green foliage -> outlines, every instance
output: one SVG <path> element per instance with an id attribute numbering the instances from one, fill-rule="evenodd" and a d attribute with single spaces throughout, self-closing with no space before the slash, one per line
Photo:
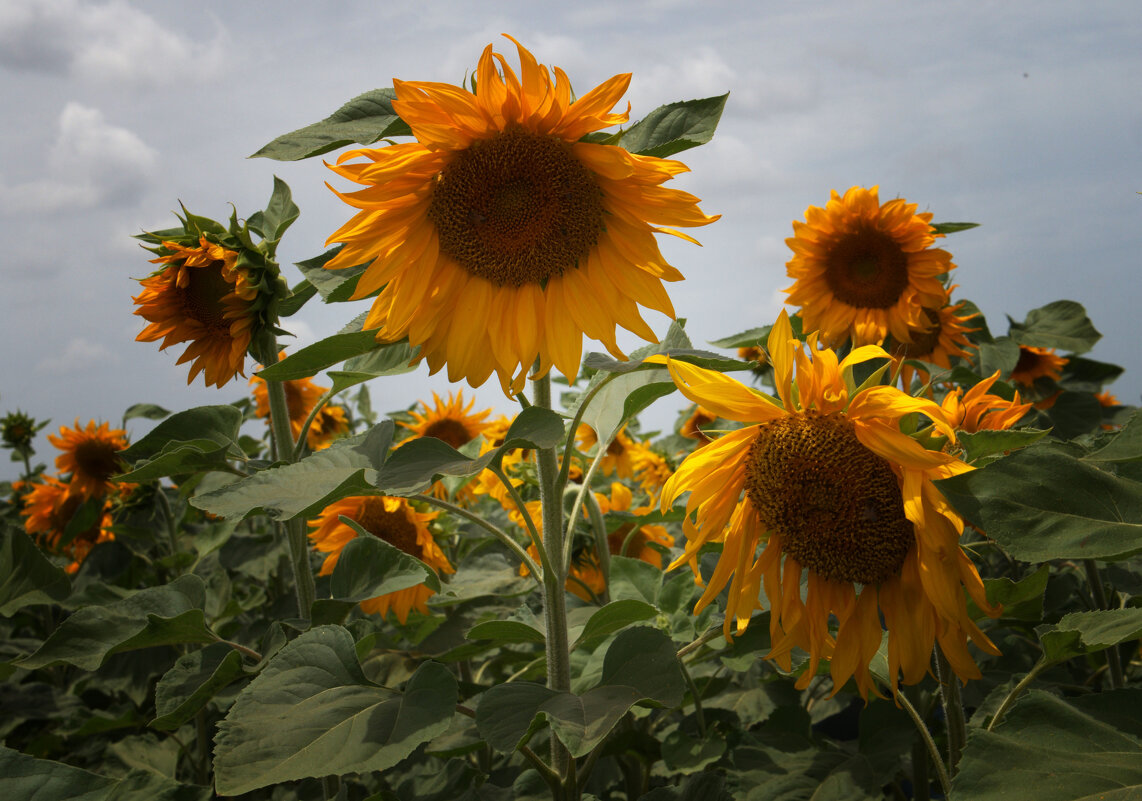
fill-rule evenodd
<path id="1" fill-rule="evenodd" d="M 293 161 L 317 156 L 352 143 L 368 145 L 387 137 L 411 135 L 411 131 L 393 110 L 391 104 L 396 95 L 390 87 L 367 92 L 354 98 L 323 120 L 278 137 L 254 153 L 251 157 L 264 157 L 282 161 Z"/>
<path id="2" fill-rule="evenodd" d="M 425 583 L 436 592 L 440 589 L 439 581 L 434 571 L 424 563 L 384 541 L 368 534 L 355 521 L 342 517 L 342 521 L 358 531 L 358 536 L 345 546 L 331 576 L 330 591 L 333 599 L 357 602 Z"/>
<path id="3" fill-rule="evenodd" d="M 218 730 L 214 760 L 217 788 L 223 795 L 236 795 L 282 781 L 384 769 L 409 755 L 416 747 L 446 730 L 455 713 L 456 683 L 447 670 L 438 664 L 426 663 L 417 669 L 401 693 L 370 682 L 360 668 L 350 632 L 337 626 L 321 626 L 302 635 L 281 650 L 239 696 Z"/>
<path id="4" fill-rule="evenodd" d="M 63 570 L 51 564 L 26 534 L 19 530 L 0 529 L 0 616 L 8 617 L 26 605 L 57 603 L 67 597 L 71 590 L 71 583 Z"/>
<path id="5" fill-rule="evenodd" d="M 695 100 L 677 102 L 661 106 L 623 132 L 619 145 L 636 154 L 665 158 L 709 142 L 713 136 L 729 95 L 724 95 Z"/>

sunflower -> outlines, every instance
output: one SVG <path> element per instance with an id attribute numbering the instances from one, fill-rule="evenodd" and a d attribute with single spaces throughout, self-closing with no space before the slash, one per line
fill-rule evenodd
<path id="1" fill-rule="evenodd" d="M 633 459 L 638 444 L 626 433 L 625 427 L 618 431 L 607 447 L 598 467 L 599 474 L 604 476 L 613 475 L 629 479 L 634 477 L 635 467 Z M 576 433 L 576 444 L 581 451 L 589 454 L 597 448 L 599 441 L 597 433 L 588 424 L 579 424 Z"/>
<path id="2" fill-rule="evenodd" d="M 976 348 L 967 338 L 967 334 L 977 330 L 967 325 L 976 313 L 963 316 L 958 315 L 964 304 L 960 302 L 954 305 L 948 303 L 938 309 L 928 308 L 923 309 L 926 326 L 910 331 L 911 342 L 898 342 L 893 339 L 887 349 L 898 359 L 915 359 L 951 370 L 951 357 L 970 359 L 969 349 Z M 910 388 L 916 375 L 921 375 L 925 381 L 930 377 L 927 371 L 906 364 L 901 367 L 902 386 L 906 389 Z"/>
<path id="3" fill-rule="evenodd" d="M 191 342 L 176 364 L 193 360 L 188 378 L 189 385 L 200 372 L 204 373 L 206 385 L 223 386 L 238 374 L 244 375 L 244 361 L 258 317 L 254 311 L 258 292 L 257 286 L 250 281 L 247 269 L 237 265 L 238 254 L 201 236 L 197 247 L 185 247 L 173 241 L 163 241 L 162 246 L 167 252 L 150 261 L 166 265 L 158 272 L 140 282 L 144 290 L 132 300 L 139 307 L 133 312 L 151 323 L 137 336 L 136 341 L 150 342 L 162 340 L 161 350 L 178 343 Z"/>
<path id="4" fill-rule="evenodd" d="M 1011 378 L 1014 382 L 1029 388 L 1033 386 L 1037 379 L 1044 378 L 1057 382 L 1061 376 L 1062 369 L 1068 362 L 1068 358 L 1057 356 L 1054 348 L 1050 349 L 1020 345 L 1020 354 L 1016 365 L 1011 373 Z"/>
<path id="5" fill-rule="evenodd" d="M 987 614 L 999 614 L 988 602 L 978 572 L 957 544 L 964 523 L 931 482 L 972 469 L 947 453 L 928 450 L 900 430 L 902 420 L 919 412 L 950 442 L 955 432 L 936 403 L 908 396 L 894 387 L 875 386 L 851 392 L 851 366 L 886 354 L 877 346 L 859 347 L 840 362 L 832 349 L 817 350 L 816 335 L 808 336 L 808 353 L 794 336 L 784 311 L 768 336 L 768 350 L 780 403 L 721 374 L 662 357 L 683 395 L 721 417 L 747 424 L 691 454 L 667 483 L 661 500 L 664 510 L 688 491 L 685 551 L 668 569 L 688 562 L 696 572 L 698 552 L 707 542 L 723 542 L 722 553 L 695 610 L 702 610 L 730 583 L 724 628 L 728 637 L 732 620 L 743 631 L 763 592 L 769 605 L 772 648 L 767 656 L 788 671 L 794 646 L 809 654 L 809 666 L 796 685 L 805 689 L 822 659 L 830 659 L 835 691 L 853 677 L 862 695 L 877 691 L 868 668 L 882 641 L 881 614 L 888 632 L 888 667 L 894 690 L 901 672 L 905 683 L 915 683 L 924 676 L 936 641 L 961 679 L 981 675 L 966 647 L 967 637 L 988 654 L 998 651 L 968 615 L 963 588 Z M 837 634 L 830 633 L 830 614 L 837 619 Z M 807 570 L 807 589 L 800 589 Z"/>
<path id="6" fill-rule="evenodd" d="M 607 535 L 610 554 L 634 558 L 648 563 L 657 568 L 662 568 L 662 552 L 651 545 L 654 544 L 668 550 L 674 546 L 674 537 L 661 524 L 638 524 L 629 521 Z M 651 513 L 655 508 L 651 505 L 633 507 L 633 494 L 627 486 L 615 481 L 611 486 L 611 493 L 609 497 L 597 493 L 601 511 L 605 514 L 612 512 L 627 512 L 637 517 Z"/>
<path id="7" fill-rule="evenodd" d="M 448 401 L 443 401 L 437 393 L 433 393 L 434 406 L 430 408 L 427 402 L 419 401 L 418 408 L 409 412 L 414 422 L 400 424 L 418 436 L 439 439 L 454 448 L 458 449 L 481 436 L 490 425 L 484 421 L 492 412 L 491 407 L 471 415 L 471 411 L 475 403 L 474 399 L 465 404 L 462 391 L 448 394 Z"/>
<path id="8" fill-rule="evenodd" d="M 50 476 L 42 476 L 42 483 L 33 484 L 30 491 L 24 498 L 24 505 L 21 513 L 26 517 L 25 530 L 48 552 L 62 555 L 73 561 L 64 569 L 70 574 L 75 574 L 94 545 L 115 539 L 110 529 L 112 522 L 109 512 L 110 500 L 103 500 L 95 518 L 90 526 L 74 535 L 68 542 L 62 542 L 68 526 L 85 499 L 83 495 L 71 491 L 68 485 Z"/>
<path id="9" fill-rule="evenodd" d="M 124 465 L 118 453 L 127 447 L 126 432 L 121 429 L 110 429 L 108 422 L 97 426 L 94 419 L 82 428 L 76 418 L 74 429 L 61 425 L 58 436 L 48 434 L 49 441 L 62 452 L 54 461 L 60 474 L 70 474 L 70 491 L 85 498 L 99 498 L 117 489 L 117 484 L 110 477 L 123 471 Z"/>
<path id="10" fill-rule="evenodd" d="M 944 397 L 941 406 L 949 423 L 959 431 L 973 433 L 983 430 L 1007 430 L 1021 419 L 1031 407 L 1031 403 L 1021 403 L 1018 391 L 1014 392 L 1014 398 L 1010 401 L 987 392 L 999 378 L 1000 372 L 996 371 L 993 375 L 977 384 L 965 393 L 962 388 L 956 387 Z"/>
<path id="11" fill-rule="evenodd" d="M 309 414 L 328 389 L 313 383 L 309 378 L 282 381 L 292 436 L 296 441 Z M 315 416 L 307 433 L 307 443 L 310 449 L 316 451 L 329 446 L 334 439 L 348 432 L 348 422 L 343 407 L 326 405 Z M 250 379 L 256 404 L 255 416 L 269 420 L 271 414 L 267 382 L 256 375 Z M 284 357 L 284 352 L 279 354 L 279 359 Z"/>
<path id="12" fill-rule="evenodd" d="M 685 438 L 696 440 L 704 445 L 712 440 L 702 430 L 702 426 L 710 425 L 717 420 L 717 415 L 712 413 L 700 405 L 696 406 L 679 428 L 679 435 Z"/>
<path id="13" fill-rule="evenodd" d="M 937 236 L 930 223 L 931 213 L 916 214 L 916 205 L 897 198 L 880 205 L 877 188 L 852 187 L 841 197 L 835 190 L 825 208 L 808 206 L 805 222 L 793 222 L 794 236 L 785 241 L 795 255 L 787 264 L 788 276 L 795 279 L 785 303 L 800 306 L 804 331 L 819 331 L 820 339 L 834 348 L 851 338 L 854 345 L 881 344 L 889 333 L 900 342 L 911 342 L 912 331 L 931 328 L 922 309 L 943 307 L 948 293 L 938 277 L 954 268 L 949 252 L 931 247 Z"/>
<path id="14" fill-rule="evenodd" d="M 760 366 L 767 364 L 767 358 L 763 350 L 757 346 L 742 346 L 737 349 L 738 358 L 744 361 L 756 362 Z"/>
<path id="15" fill-rule="evenodd" d="M 566 74 L 556 67 L 554 77 L 519 43 L 520 75 L 488 44 L 475 72 L 475 93 L 450 84 L 394 80 L 394 107 L 418 141 L 344 153 L 330 169 L 365 189 L 337 195 L 360 211 L 327 240 L 344 245 L 325 268 L 336 269 L 372 262 L 356 287 L 356 299 L 380 291 L 364 324 L 384 342 L 407 338 L 420 349 L 434 374 L 447 364 L 449 380 L 480 386 L 494 371 L 508 395 L 518 391 L 538 356 L 540 376 L 553 366 L 572 379 L 578 371 L 583 334 L 600 341 L 618 358 L 626 358 L 615 342 L 616 325 L 657 342 L 638 310 L 638 304 L 673 317 L 673 306 L 661 282 L 683 279 L 662 257 L 653 234 L 666 233 L 693 240 L 668 226 L 693 227 L 715 221 L 698 210 L 696 197 L 661 185 L 687 168 L 681 162 L 634 154 L 617 146 L 581 141 L 585 135 L 628 121 L 628 113 L 610 113 L 628 86 L 630 75 L 617 75 L 574 101 Z"/>
<path id="16" fill-rule="evenodd" d="M 354 521 L 368 532 L 428 565 L 438 573 L 453 573 L 454 569 L 428 529 L 428 523 L 438 516 L 438 512 L 417 512 L 404 498 L 377 496 L 359 496 L 342 499 L 326 507 L 318 517 L 310 522 L 309 537 L 317 551 L 328 554 L 319 572 L 322 576 L 331 575 L 341 553 L 347 543 L 358 535 L 354 529 L 339 520 L 343 516 Z M 414 609 L 427 615 L 427 599 L 435 592 L 422 583 L 418 585 L 362 601 L 360 606 L 364 612 L 385 616 L 391 609 L 401 624 L 406 623 L 409 612 Z"/>

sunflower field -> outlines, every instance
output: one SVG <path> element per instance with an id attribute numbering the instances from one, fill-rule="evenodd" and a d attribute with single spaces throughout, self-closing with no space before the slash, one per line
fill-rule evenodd
<path id="1" fill-rule="evenodd" d="M 77 420 L 48 435 L 54 454 L 35 453 L 33 439 L 48 424 L 21 410 L 1 418 L 3 443 L 23 476 L 0 486 L 0 798 L 57 801 L 243 798 L 270 801 L 578 801 L 1142 799 L 1142 417 L 1107 391 L 1123 368 L 1084 357 L 1101 337 L 1080 303 L 1059 299 L 999 328 L 956 290 L 949 238 L 976 224 L 939 221 L 902 197 L 882 201 L 878 186 L 834 191 L 791 225 L 786 311 L 752 329 L 695 345 L 666 290 L 684 276 L 659 252 L 659 235 L 691 241 L 718 218 L 670 182 L 688 168 L 674 157 L 713 138 L 727 96 L 670 103 L 631 121 L 625 73 L 576 96 L 566 74 L 509 38 L 519 63 L 488 45 L 463 85 L 401 80 L 353 99 L 328 118 L 273 140 L 254 155 L 289 162 L 328 154 L 331 188 L 347 206 L 345 222 L 291 282 L 275 256 L 299 210 L 277 177 L 265 209 L 211 219 L 182 207 L 175 226 L 138 235 L 152 270 L 133 297 L 142 342 L 177 352 L 189 378 L 220 389 L 220 403 L 173 412 L 146 403 L 127 408 L 121 424 Z M 369 391 L 423 364 L 469 385 L 387 414 L 374 409 Z M 341 332 L 290 353 L 278 342 L 309 303 L 348 304 Z M 688 403 L 670 431 L 647 431 L 639 415 L 669 395 Z M 519 407 L 510 417 L 478 404 L 474 390 L 501 392 Z M 641 308 L 676 320 L 663 334 L 647 326 Z M 648 343 L 628 353 L 617 343 L 620 328 Z M 125 424 L 142 417 L 151 429 L 131 442 Z"/>

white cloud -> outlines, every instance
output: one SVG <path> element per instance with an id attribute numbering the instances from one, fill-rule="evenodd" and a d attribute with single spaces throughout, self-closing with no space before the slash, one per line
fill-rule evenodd
<path id="1" fill-rule="evenodd" d="M 72 338 L 61 353 L 43 358 L 36 366 L 37 372 L 54 373 L 65 373 L 82 370 L 90 370 L 97 367 L 117 364 L 120 360 L 118 356 L 102 344 L 82 338 Z"/>
<path id="2" fill-rule="evenodd" d="M 89 0 L 6 0 L 0 7 L 0 64 L 11 69 L 73 75 L 78 78 L 102 82 L 162 85 L 190 77 L 202 78 L 219 74 L 223 68 L 227 36 L 216 20 L 214 35 L 208 40 L 198 41 L 182 36 L 124 0 L 96 3 Z"/>
<path id="3" fill-rule="evenodd" d="M 60 115 L 58 136 L 48 155 L 44 177 L 18 185 L 7 186 L 0 175 L 0 210 L 10 213 L 51 211 L 88 208 L 101 204 L 124 204 L 137 197 L 156 175 L 157 153 L 131 131 L 107 122 L 100 110 L 72 102 L 67 104 Z"/>

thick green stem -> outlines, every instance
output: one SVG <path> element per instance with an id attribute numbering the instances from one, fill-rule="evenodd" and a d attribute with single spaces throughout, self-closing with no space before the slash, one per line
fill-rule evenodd
<path id="1" fill-rule="evenodd" d="M 950 776 L 955 776 L 966 737 L 966 724 L 958 680 L 945 656 L 937 645 L 935 653 L 936 677 L 939 685 L 942 704 L 944 708 L 947 733 L 948 761 L 947 768 Z"/>
<path id="2" fill-rule="evenodd" d="M 309 560 L 309 551 L 304 520 L 294 519 L 279 525 L 287 538 L 297 600 L 299 618 L 306 620 L 310 619 L 316 591 L 313 575 Z M 288 406 L 283 382 L 266 381 L 267 394 L 269 402 L 271 435 L 275 458 L 284 461 L 293 462 L 294 442 L 290 425 Z M 264 344 L 258 357 L 262 364 L 270 365 L 277 363 L 277 347 L 271 334 Z"/>
<path id="3" fill-rule="evenodd" d="M 706 723 L 700 695 L 698 688 L 684 662 L 679 660 L 679 665 L 682 669 L 683 675 L 693 698 L 696 720 L 698 726 L 699 732 L 702 737 L 706 737 Z"/>
<path id="4" fill-rule="evenodd" d="M 1094 559 L 1084 559 L 1084 566 L 1094 599 L 1099 609 L 1106 610 L 1111 609 L 1101 578 L 1099 569 Z M 1125 686 L 1123 669 L 1120 652 L 1117 645 L 1111 645 L 1106 651 L 1108 668 L 1112 689 L 1121 689 Z"/>
<path id="5" fill-rule="evenodd" d="M 547 683 L 548 688 L 561 692 L 570 692 L 570 654 L 565 592 L 566 568 L 562 558 L 563 548 L 562 497 L 556 490 L 558 475 L 557 453 L 554 447 L 536 450 L 538 480 L 542 510 L 543 548 L 547 557 L 543 578 L 544 584 L 544 608 L 546 629 Z M 566 786 L 573 783 L 570 754 L 552 733 L 551 740 L 552 766 Z M 533 380 L 535 407 L 552 409 L 550 375 Z"/>

